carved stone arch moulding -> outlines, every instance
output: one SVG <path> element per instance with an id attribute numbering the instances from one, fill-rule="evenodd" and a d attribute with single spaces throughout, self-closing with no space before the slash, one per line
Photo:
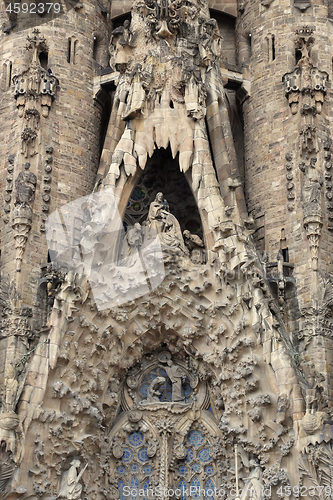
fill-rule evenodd
<path id="1" fill-rule="evenodd" d="M 190 359 L 181 360 L 172 356 L 170 352 L 165 350 L 143 358 L 141 366 L 132 368 L 123 384 L 123 395 L 121 399 L 121 408 L 125 410 L 120 413 L 108 436 L 111 451 L 110 460 L 110 472 L 114 479 L 114 488 L 118 490 L 119 498 L 126 497 L 126 488 L 134 490 L 156 488 L 179 488 L 184 490 L 194 486 L 209 489 L 213 489 L 221 483 L 217 464 L 216 444 L 220 441 L 222 434 L 212 413 L 208 409 L 209 401 L 206 381 L 200 381 L 190 366 Z"/>

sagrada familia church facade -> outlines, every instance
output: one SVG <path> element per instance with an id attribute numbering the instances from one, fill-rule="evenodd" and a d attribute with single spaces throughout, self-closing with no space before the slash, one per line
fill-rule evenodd
<path id="1" fill-rule="evenodd" d="M 296 498 L 332 499 L 333 489 L 333 208 L 332 155 L 333 3 L 329 0 L 91 0 L 25 3 L 1 1 L 0 86 L 1 230 L 0 337 L 0 497 L 12 500 L 140 500 L 177 498 L 181 500 L 259 500 Z"/>

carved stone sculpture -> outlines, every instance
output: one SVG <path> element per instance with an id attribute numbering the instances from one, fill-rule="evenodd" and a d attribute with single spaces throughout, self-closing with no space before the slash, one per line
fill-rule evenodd
<path id="1" fill-rule="evenodd" d="M 150 402 L 159 402 L 159 396 L 162 394 L 159 390 L 161 386 L 165 383 L 166 379 L 163 377 L 156 377 L 151 383 L 148 388 L 148 394 L 147 401 Z"/>
<path id="2" fill-rule="evenodd" d="M 183 233 L 185 244 L 190 251 L 191 253 L 191 261 L 196 264 L 202 264 L 204 261 L 204 244 L 200 237 L 198 235 L 194 235 L 189 232 L 191 231 L 185 230 Z"/>
<path id="3" fill-rule="evenodd" d="M 30 172 L 30 164 L 26 162 L 24 171 L 20 172 L 15 182 L 16 193 L 15 205 L 21 207 L 28 207 L 32 208 L 32 205 L 35 198 L 35 193 L 37 181 L 37 177 L 34 173 Z"/>
<path id="4" fill-rule="evenodd" d="M 5 373 L 4 387 L 5 389 L 4 412 L 7 413 L 13 412 L 16 400 L 17 393 L 18 387 L 18 377 L 16 368 L 13 362 L 11 362 L 8 367 Z"/>
<path id="5" fill-rule="evenodd" d="M 244 488 L 240 497 L 240 500 L 244 500 L 252 498 L 256 500 L 261 500 L 264 496 L 264 485 L 262 477 L 262 469 L 259 463 L 255 460 L 251 460 L 250 463 L 251 471 L 249 477 L 245 480 L 246 484 Z"/>
<path id="6" fill-rule="evenodd" d="M 88 464 L 78 473 L 78 468 L 79 470 L 81 464 L 80 460 L 73 460 L 70 465 L 71 465 L 68 471 L 64 473 L 61 479 L 60 487 L 59 492 L 57 498 L 63 498 L 69 500 L 78 500 L 81 496 L 82 490 L 82 486 L 79 482 Z"/>
<path id="7" fill-rule="evenodd" d="M 25 170 L 19 174 L 15 182 L 16 189 L 15 196 L 15 208 L 13 216 L 13 224 L 16 253 L 16 270 L 20 272 L 24 252 L 29 233 L 31 228 L 33 211 L 32 213 L 32 207 L 35 197 L 35 192 L 37 181 L 36 175 L 29 171 L 30 167 L 30 163 L 25 163 Z"/>
<path id="8" fill-rule="evenodd" d="M 185 400 L 185 397 L 182 390 L 182 383 L 185 381 L 186 375 L 184 371 L 181 367 L 174 364 L 172 359 L 168 359 L 165 368 L 165 370 L 172 383 L 172 402 L 181 402 Z"/>
<path id="9" fill-rule="evenodd" d="M 146 224 L 148 229 L 153 229 L 153 234 L 157 234 L 164 254 L 171 255 L 188 255 L 188 251 L 185 246 L 179 223 L 175 217 L 169 212 L 169 208 L 167 203 L 164 199 L 163 193 L 156 193 L 155 201 L 150 204 L 150 206 Z"/>

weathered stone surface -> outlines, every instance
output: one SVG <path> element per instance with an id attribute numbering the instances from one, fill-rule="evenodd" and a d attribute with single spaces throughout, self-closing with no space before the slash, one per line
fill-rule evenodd
<path id="1" fill-rule="evenodd" d="M 197 487 L 205 491 L 223 488 L 222 498 L 257 499 L 299 496 L 297 488 L 319 498 L 331 497 L 333 424 L 332 267 L 330 256 L 332 240 L 331 117 L 332 9 L 321 2 L 275 1 L 137 0 L 82 1 L 53 21 L 43 23 L 38 30 L 20 30 L 1 5 L 0 82 L 2 189 L 0 317 L 0 400 L 0 495 L 10 499 L 126 499 L 125 487 L 139 490 L 161 488 L 163 499 L 171 496 L 167 489 Z"/>

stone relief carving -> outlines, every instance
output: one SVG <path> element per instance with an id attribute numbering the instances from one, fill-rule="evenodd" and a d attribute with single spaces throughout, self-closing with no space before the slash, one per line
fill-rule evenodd
<path id="1" fill-rule="evenodd" d="M 115 32 L 111 50 L 113 60 L 118 62 L 121 69 L 116 95 L 116 102 L 121 103 L 124 89 L 127 96 L 126 102 L 122 103 L 118 129 L 122 131 L 114 150 L 108 174 L 104 182 L 104 186 L 117 186 L 120 190 L 120 174 L 123 168 L 127 176 L 133 175 L 138 165 L 141 169 L 145 168 L 148 157 L 151 157 L 155 149 L 171 147 L 173 158 L 179 153 L 179 171 L 186 172 L 192 167 L 193 186 L 203 204 L 207 203 L 206 192 L 214 190 L 213 181 L 200 189 L 200 184 L 204 171 L 213 171 L 209 150 L 206 126 L 204 122 L 208 80 L 214 80 L 219 93 L 224 96 L 223 86 L 218 66 L 221 56 L 222 39 L 215 20 L 209 18 L 207 6 L 200 2 L 194 2 L 190 5 L 183 1 L 172 2 L 163 0 L 149 3 L 138 1 L 133 3 L 133 17 L 130 25 L 126 24 Z M 181 124 L 178 132 L 170 127 L 170 121 L 179 119 Z M 145 122 L 145 132 L 139 132 L 138 127 L 143 118 Z M 190 29 L 193 31 L 193 42 L 189 43 L 186 38 Z"/>
<path id="2" fill-rule="evenodd" d="M 294 0 L 294 7 L 298 9 L 302 12 L 306 11 L 312 4 L 310 0 Z"/>
<path id="3" fill-rule="evenodd" d="M 20 117 L 28 118 L 29 123 L 32 110 L 35 117 L 38 112 L 36 107 L 38 103 L 41 107 L 41 113 L 43 117 L 48 117 L 50 109 L 56 93 L 56 87 L 59 82 L 49 69 L 49 71 L 41 67 L 38 57 L 39 53 L 43 51 L 47 51 L 46 39 L 36 27 L 31 34 L 27 36 L 27 42 L 26 49 L 33 51 L 32 60 L 28 69 L 19 74 L 13 76 L 13 83 L 15 87 L 14 96 L 16 100 L 16 104 Z M 31 137 L 35 133 L 37 138 L 36 128 L 26 126 L 25 136 L 28 136 L 28 129 Z M 35 118 L 35 125 L 38 125 Z"/>
<path id="4" fill-rule="evenodd" d="M 308 165 L 303 160 L 299 167 L 304 174 L 304 182 L 302 190 L 302 200 L 304 216 L 304 225 L 309 243 L 313 269 L 315 272 L 317 269 L 319 242 L 321 232 L 321 228 L 323 224 L 322 219 L 321 199 L 322 195 L 323 178 L 320 170 L 316 167 L 317 159 L 316 157 L 312 157 Z"/>
<path id="5" fill-rule="evenodd" d="M 318 265 L 318 255 L 321 232 L 323 226 L 321 204 L 323 180 L 320 167 L 317 166 L 319 149 L 316 122 L 316 115 L 321 113 L 326 93 L 326 83 L 328 75 L 314 66 L 311 56 L 311 50 L 315 42 L 313 34 L 314 29 L 304 26 L 296 31 L 295 48 L 300 52 L 301 56 L 294 70 L 284 75 L 283 79 L 292 114 L 297 115 L 299 108 L 302 117 L 299 121 L 300 147 L 300 154 L 301 160 L 299 166 L 304 175 L 302 190 L 302 201 L 304 216 L 303 223 L 308 240 L 312 263 L 312 268 L 316 273 Z M 293 183 L 289 183 L 291 196 L 295 196 L 292 191 Z M 291 177 L 292 173 L 288 171 L 287 176 Z M 330 189 L 330 181 L 328 180 L 328 186 Z"/>
<path id="6" fill-rule="evenodd" d="M 241 500 L 245 500 L 251 497 L 257 500 L 261 500 L 264 495 L 264 483 L 262 477 L 262 469 L 259 463 L 252 459 L 250 462 L 251 471 L 249 476 L 246 480 L 246 484 L 244 488 L 240 497 Z"/>
<path id="7" fill-rule="evenodd" d="M 54 150 L 52 146 L 46 146 L 45 151 L 47 155 L 45 159 L 46 164 L 44 166 L 45 175 L 43 177 L 43 193 L 42 198 L 44 203 L 42 207 L 43 211 L 42 218 L 41 216 L 43 222 L 40 227 L 41 232 L 45 232 L 45 224 L 44 224 L 48 217 L 49 208 L 49 204 L 51 200 L 50 191 L 51 193 L 52 175 L 52 170 L 53 156 Z"/>
<path id="8" fill-rule="evenodd" d="M 133 21 L 114 34 L 120 73 L 116 100 L 120 107 L 117 146 L 107 180 L 120 192 L 124 181 L 136 172 L 137 166 L 144 168 L 155 147 L 153 136 L 161 149 L 171 143 L 172 155 L 180 153 L 179 168 L 191 174 L 200 209 L 207 210 L 207 225 L 213 239 L 214 249 L 199 267 L 166 259 L 164 284 L 147 294 L 110 308 L 97 308 L 86 276 L 77 270 L 59 276 L 47 268 L 45 277 L 52 307 L 49 323 L 49 352 L 43 357 L 39 350 L 34 353 L 26 380 L 38 375 L 38 387 L 26 384 L 18 409 L 24 430 L 34 449 L 32 453 L 31 480 L 23 483 L 25 471 L 20 471 L 17 481 L 27 485 L 27 496 L 69 498 L 122 498 L 124 485 L 135 487 L 192 485 L 207 488 L 224 485 L 227 491 L 234 487 L 237 467 L 234 455 L 234 444 L 243 448 L 243 463 L 239 468 L 244 500 L 252 490 L 262 500 L 262 485 L 276 487 L 289 484 L 289 477 L 284 465 L 296 460 L 292 421 L 300 423 L 304 415 L 305 403 L 299 384 L 300 375 L 293 346 L 284 328 L 248 231 L 241 223 L 234 196 L 240 180 L 229 177 L 232 206 L 224 207 L 210 159 L 207 131 L 202 120 L 205 109 L 204 93 L 210 91 L 209 83 L 218 84 L 218 71 L 215 64 L 221 41 L 204 2 L 195 3 L 134 1 Z M 149 205 L 147 223 L 134 225 L 126 233 L 130 257 L 144 246 L 146 234 L 154 229 L 169 250 L 178 254 L 189 255 L 182 236 L 190 249 L 202 251 L 202 241 L 180 230 L 179 222 L 160 193 Z M 86 207 L 91 217 L 81 230 L 82 249 L 90 265 L 97 254 L 89 244 L 92 234 L 100 228 L 107 241 L 107 202 L 100 210 L 92 204 Z M 314 162 L 305 165 L 304 201 L 317 205 L 320 182 Z M 155 118 L 170 117 L 175 109 L 180 109 L 182 136 L 163 128 L 165 121 Z M 192 47 L 181 34 L 191 27 L 196 37 Z M 53 411 L 46 405 L 45 392 L 55 403 Z M 283 264 L 278 258 L 277 269 L 282 282 Z M 153 132 L 148 118 L 157 110 L 152 120 L 157 124 Z M 314 401 L 308 413 L 318 417 Z M 70 468 L 64 472 L 64 456 L 71 462 Z M 143 133 L 140 120 L 146 120 L 147 129 Z M 121 100 L 123 91 L 129 95 L 127 103 Z M 137 34 L 143 28 L 145 45 Z M 144 87 L 154 74 L 154 85 Z M 176 52 L 182 61 L 172 61 Z M 39 436 L 41 422 L 46 432 Z M 146 55 L 135 52 L 141 46 Z M 179 16 L 174 24 L 173 11 Z M 33 205 L 28 193 L 27 205 Z"/>
<path id="9" fill-rule="evenodd" d="M 316 41 L 312 35 L 314 31 L 307 26 L 296 31 L 297 38 L 294 46 L 301 52 L 302 56 L 298 62 L 296 67 L 292 72 L 284 74 L 283 79 L 285 87 L 285 92 L 288 99 L 292 114 L 297 114 L 300 105 L 300 111 L 302 115 L 314 116 L 321 113 L 322 107 L 326 93 L 326 83 L 328 76 L 326 72 L 321 71 L 313 65 L 311 57 L 311 49 Z"/>

